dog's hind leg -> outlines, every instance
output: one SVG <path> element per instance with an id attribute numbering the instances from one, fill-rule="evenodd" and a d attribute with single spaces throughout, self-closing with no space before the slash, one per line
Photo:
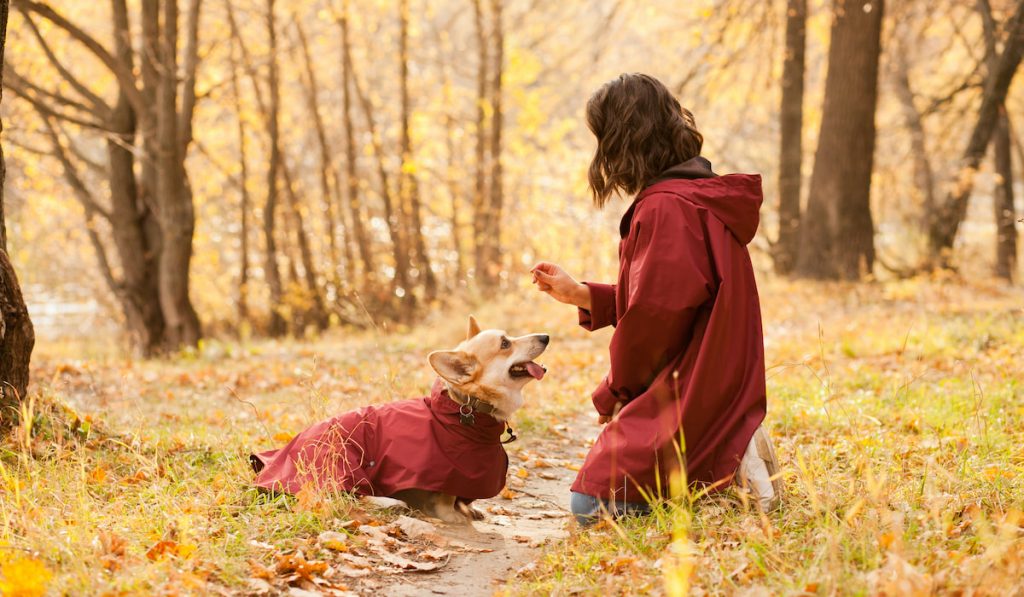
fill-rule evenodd
<path id="1" fill-rule="evenodd" d="M 471 520 L 481 521 L 485 519 L 484 513 L 472 506 L 471 501 L 467 501 L 460 498 L 457 498 L 454 505 L 455 509 Z"/>
<path id="2" fill-rule="evenodd" d="M 412 508 L 418 510 L 427 516 L 437 518 L 449 523 L 465 523 L 471 520 L 469 516 L 456 508 L 456 497 L 442 493 L 416 489 L 398 491 L 393 497 L 404 501 Z"/>

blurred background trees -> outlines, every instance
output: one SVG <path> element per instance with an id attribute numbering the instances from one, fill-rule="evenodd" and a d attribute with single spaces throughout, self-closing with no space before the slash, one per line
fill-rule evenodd
<path id="1" fill-rule="evenodd" d="M 768 0 L 540 2 L 533 0 L 114 0 L 94 4 L 12 0 L 10 39 L 20 49 L 5 68 L 3 115 L 10 168 L 8 202 L 11 254 L 31 303 L 88 302 L 100 321 L 117 321 L 129 345 L 148 355 L 197 344 L 202 334 L 300 335 L 338 325 L 407 323 L 446 300 L 521 291 L 528 267 L 538 258 L 555 259 L 583 277 L 606 277 L 614 270 L 617 205 L 598 213 L 590 205 L 583 175 L 594 144 L 581 116 L 584 103 L 596 86 L 624 71 L 645 71 L 663 80 L 695 114 L 716 172 L 762 172 L 767 197 L 754 253 L 760 271 L 824 279 L 860 279 L 950 268 L 968 274 L 1016 278 L 1022 145 L 1015 120 L 1024 102 L 1017 73 L 1023 45 L 1022 0 Z"/>

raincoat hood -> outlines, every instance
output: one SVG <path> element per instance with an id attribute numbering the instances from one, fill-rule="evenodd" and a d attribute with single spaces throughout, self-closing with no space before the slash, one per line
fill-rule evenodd
<path id="1" fill-rule="evenodd" d="M 760 174 L 732 174 L 720 176 L 714 173 L 710 162 L 700 155 L 665 171 L 642 191 L 638 195 L 623 217 L 620 226 L 621 237 L 625 238 L 628 234 L 633 214 L 638 204 L 645 198 L 656 193 L 670 193 L 706 209 L 724 224 L 729 231 L 744 245 L 749 244 L 755 235 L 759 222 L 759 210 L 763 200 Z"/>

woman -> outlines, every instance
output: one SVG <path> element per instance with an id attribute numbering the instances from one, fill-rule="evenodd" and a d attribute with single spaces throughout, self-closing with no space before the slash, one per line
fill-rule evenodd
<path id="1" fill-rule="evenodd" d="M 778 506 L 782 487 L 772 446 L 761 426 L 766 411 L 764 354 L 759 302 L 747 245 L 756 233 L 762 196 L 760 175 L 716 175 L 700 153 L 703 141 L 692 116 L 658 80 L 644 74 L 624 74 L 600 88 L 589 100 L 586 109 L 587 124 L 597 139 L 597 149 L 588 174 L 595 205 L 604 208 L 613 194 L 636 195 L 620 221 L 619 270 L 617 284 L 578 283 L 559 266 L 542 261 L 533 268 L 534 284 L 556 300 L 579 307 L 579 324 L 589 331 L 615 325 L 610 347 L 610 371 L 591 396 L 604 428 L 572 485 L 571 509 L 581 523 L 592 522 L 603 510 L 615 514 L 647 511 L 647 498 L 668 494 L 674 488 L 696 484 L 721 487 L 737 477 L 765 510 Z"/>

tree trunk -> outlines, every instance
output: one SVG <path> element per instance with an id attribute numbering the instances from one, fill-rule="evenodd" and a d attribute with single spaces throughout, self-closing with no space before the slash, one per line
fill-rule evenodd
<path id="1" fill-rule="evenodd" d="M 360 199 L 362 194 L 359 183 L 354 126 L 352 115 L 352 64 L 348 25 L 349 5 L 348 0 L 343 0 L 339 24 L 341 31 L 343 114 L 343 120 L 345 131 L 345 138 L 347 205 L 352 228 L 363 269 L 363 286 L 375 283 L 376 271 L 373 254 L 363 222 L 363 207 Z"/>
<path id="2" fill-rule="evenodd" d="M 34 346 L 34 329 L 19 286 L 18 280 L 5 247 L 0 247 L 0 432 L 6 431 L 17 422 L 21 400 L 26 397 L 29 380 L 29 364 L 32 350 Z M 0 185 L 5 180 L 5 172 L 0 171 Z M 7 10 L 7 1 L 3 0 L 3 10 Z"/>
<path id="3" fill-rule="evenodd" d="M 993 195 L 994 218 L 996 229 L 996 249 L 994 274 L 1012 283 L 1016 269 L 1017 251 L 1017 236 L 1012 173 L 1012 144 L 1010 123 L 1004 102 L 999 108 L 993 143 L 994 147 L 994 168 L 996 176 L 996 183 Z M 989 0 L 978 0 L 977 5 L 981 15 L 986 42 L 986 61 L 990 74 L 998 68 L 999 55 L 997 51 L 998 38 L 996 25 Z"/>
<path id="4" fill-rule="evenodd" d="M 303 278 L 312 304 L 306 314 L 317 326 L 321 330 L 325 330 L 329 323 L 313 258 L 311 246 L 305 227 L 305 222 L 297 193 L 296 193 L 290 169 L 282 154 L 280 165 L 290 212 L 296 231 L 296 237 L 300 253 L 300 257 L 303 268 Z"/>
<path id="5" fill-rule="evenodd" d="M 395 294 L 400 297 L 403 313 L 407 317 L 416 311 L 415 297 L 410 284 L 410 268 L 409 257 L 401 227 L 400 213 L 395 212 L 401 209 L 400 198 L 397 206 L 392 192 L 388 174 L 384 161 L 384 155 L 380 136 L 375 119 L 373 105 L 361 85 L 349 52 L 348 65 L 353 89 L 361 106 L 368 128 L 377 163 L 377 170 L 381 188 L 381 196 L 385 213 L 385 219 L 391 240 L 395 265 L 395 275 L 393 281 Z"/>
<path id="6" fill-rule="evenodd" d="M 501 238 L 504 196 L 503 179 L 502 146 L 503 119 L 502 100 L 503 93 L 502 80 L 504 69 L 504 38 L 502 4 L 503 0 L 491 0 L 493 25 L 491 46 L 494 50 L 494 69 L 491 85 L 492 114 L 490 143 L 491 175 L 488 207 L 486 211 L 487 230 L 485 237 L 487 251 L 486 262 L 488 287 L 492 289 L 499 283 L 502 266 Z"/>
<path id="7" fill-rule="evenodd" d="M 934 208 L 935 200 L 935 188 L 934 175 L 926 143 L 926 134 L 921 114 L 915 103 L 915 95 L 909 79 L 909 63 L 906 53 L 906 45 L 901 41 L 900 46 L 895 53 L 893 60 L 894 88 L 904 111 L 904 121 L 910 134 L 911 150 L 913 161 L 913 179 L 921 213 L 927 217 Z"/>
<path id="8" fill-rule="evenodd" d="M 776 273 L 787 274 L 792 272 L 799 250 L 799 231 L 801 212 L 802 121 L 803 111 L 807 6 L 806 0 L 787 0 L 786 43 L 783 67 L 780 116 L 779 199 L 779 229 L 773 257 Z"/>
<path id="9" fill-rule="evenodd" d="M 432 301 L 437 296 L 437 281 L 431 265 L 422 228 L 421 201 L 418 189 L 417 176 L 413 154 L 410 129 L 411 107 L 409 88 L 409 51 L 408 47 L 409 25 L 409 11 L 408 0 L 399 0 L 399 37 L 401 120 L 401 132 L 400 147 L 401 155 L 400 194 L 404 212 L 408 212 L 408 238 L 413 250 L 415 262 L 424 286 L 425 300 Z"/>
<path id="10" fill-rule="evenodd" d="M 26 398 L 29 379 L 29 363 L 34 343 L 34 330 L 11 262 L 7 253 L 7 240 L 3 205 L 6 170 L 2 147 L 0 147 L 0 431 L 7 431 L 17 422 L 22 398 Z M 0 99 L 2 99 L 2 76 L 9 7 L 9 0 L 0 0 Z"/>
<path id="11" fill-rule="evenodd" d="M 801 249 L 795 272 L 800 276 L 822 279 L 854 279 L 871 272 L 875 256 L 873 241 L 873 225 L 870 207 L 870 188 L 875 137 L 874 117 L 877 98 L 877 85 L 883 0 L 857 1 L 835 0 L 828 69 L 821 127 L 809 192 L 808 206 L 800 225 Z"/>
<path id="12" fill-rule="evenodd" d="M 1007 37 L 1002 52 L 987 76 L 978 115 L 966 148 L 961 157 L 951 190 L 934 212 L 929 225 L 929 246 L 933 265 L 940 267 L 950 267 L 953 247 L 959 227 L 966 213 L 968 199 L 973 189 L 973 180 L 997 125 L 1000 108 L 1003 104 L 1009 87 L 1024 54 L 1024 0 L 1019 0 L 1015 4 L 1015 12 L 1004 27 Z"/>
<path id="13" fill-rule="evenodd" d="M 442 83 L 443 99 L 446 109 L 444 118 L 446 130 L 445 142 L 447 159 L 445 177 L 450 196 L 451 217 L 450 223 L 452 247 L 456 257 L 455 270 L 452 281 L 452 287 L 457 288 L 461 284 L 464 271 L 464 261 L 462 237 L 460 218 L 460 206 L 462 190 L 461 179 L 457 167 L 457 154 L 456 141 L 458 130 L 458 124 L 453 113 L 455 108 L 451 90 L 452 88 L 451 75 L 444 56 L 450 49 L 447 38 L 438 31 L 437 40 L 439 61 L 438 66 L 441 75 Z"/>
<path id="14" fill-rule="evenodd" d="M 474 274 L 478 287 L 485 288 L 493 285 L 488 262 L 486 208 L 488 204 L 487 191 L 487 182 L 489 171 L 487 151 L 487 115 L 489 104 L 488 94 L 490 58 L 488 48 L 482 0 L 474 0 L 473 3 L 478 53 L 476 138 L 475 157 L 475 176 L 473 208 Z"/>
<path id="15" fill-rule="evenodd" d="M 198 51 L 200 0 L 189 0 L 183 69 L 177 70 L 177 2 L 139 1 L 139 65 L 135 61 L 126 0 L 111 0 L 114 49 L 110 50 L 46 3 L 20 0 L 15 4 L 25 15 L 29 28 L 63 82 L 83 98 L 87 110 L 106 134 L 111 202 L 109 210 L 98 209 L 88 189 L 77 188 L 75 167 L 68 158 L 52 121 L 47 125 L 57 159 L 61 161 L 68 180 L 79 199 L 91 202 L 86 210 L 87 225 L 100 213 L 111 223 L 111 237 L 121 263 L 121 280 L 115 279 L 101 241 L 96 241 L 94 229 L 88 232 L 107 282 L 121 303 L 130 332 L 143 353 L 149 356 L 161 349 L 196 344 L 200 334 L 199 322 L 188 295 L 189 276 L 195 216 L 184 160 L 191 141 Z M 110 70 L 117 83 L 117 101 L 112 107 L 77 79 L 77 75 L 63 63 L 30 18 L 38 15 L 71 37 Z M 54 110 L 38 97 L 29 97 L 18 91 L 46 118 L 76 122 L 68 115 Z M 44 97 L 59 97 L 44 90 Z M 143 156 L 136 165 L 136 151 Z M 182 91 L 178 93 L 180 75 Z"/>
<path id="16" fill-rule="evenodd" d="M 157 199 L 162 242 L 159 261 L 160 302 L 166 326 L 165 338 L 170 349 L 186 346 L 196 346 L 201 336 L 199 321 L 189 296 L 189 280 L 195 219 L 194 208 L 185 170 L 179 114 L 177 107 L 178 93 L 177 61 L 178 13 L 176 1 L 165 1 L 163 5 L 160 51 L 160 81 L 156 107 L 159 144 L 157 183 Z M 194 5 L 198 6 L 198 0 L 192 0 Z"/>
<path id="17" fill-rule="evenodd" d="M 134 149 L 137 132 L 136 114 L 124 90 L 119 90 L 117 101 L 109 119 L 111 134 L 107 141 L 111 211 L 111 233 L 121 265 L 121 281 L 110 288 L 120 301 L 127 326 L 135 344 L 144 356 L 153 356 L 164 348 L 165 322 L 159 298 L 158 256 L 161 250 L 160 227 L 151 205 L 144 200 L 136 178 Z M 119 59 L 130 67 L 134 65 L 127 8 L 124 0 L 115 0 L 113 4 L 115 52 Z M 145 173 L 155 172 L 151 164 L 152 160 L 145 159 L 143 169 Z M 71 175 L 69 163 L 64 167 Z M 153 139 L 155 135 L 147 135 L 147 139 Z"/>
<path id="18" fill-rule="evenodd" d="M 1016 226 L 1016 212 L 1013 186 L 1010 123 L 1004 106 L 1000 112 L 995 133 L 994 146 L 994 154 L 996 178 L 996 187 L 994 195 L 994 211 L 997 235 L 996 242 L 996 252 L 995 275 L 1008 281 L 1013 282 L 1017 266 L 1017 250 L 1018 236 Z"/>
<path id="19" fill-rule="evenodd" d="M 341 262 L 337 240 L 337 219 L 335 210 L 338 180 L 333 164 L 332 155 L 319 105 L 319 87 L 307 37 L 300 21 L 296 17 L 295 24 L 303 59 L 308 108 L 312 117 L 318 145 L 320 161 L 319 176 L 323 204 L 325 233 L 328 243 L 330 262 L 328 279 L 332 285 L 337 286 L 339 278 L 347 277 L 346 269 L 352 264 L 352 256 L 349 244 L 344 241 L 345 261 Z M 343 225 L 345 218 L 340 218 Z"/>
<path id="20" fill-rule="evenodd" d="M 238 77 L 238 66 L 235 40 L 232 38 L 230 50 L 230 79 L 237 124 L 237 135 L 239 147 L 239 167 L 238 184 L 240 196 L 239 200 L 240 230 L 240 254 L 239 275 L 237 287 L 236 307 L 239 324 L 247 323 L 250 319 L 248 299 L 249 269 L 249 213 L 251 201 L 248 189 L 247 141 L 245 123 L 243 115 L 241 92 Z"/>
<path id="21" fill-rule="evenodd" d="M 278 183 L 281 160 L 279 140 L 279 109 L 280 101 L 276 52 L 277 48 L 274 10 L 275 0 L 267 0 L 266 21 L 269 40 L 269 77 L 270 99 L 266 119 L 268 131 L 270 152 L 266 186 L 267 195 L 263 215 L 263 230 L 266 248 L 265 265 L 265 273 L 270 293 L 270 319 L 268 333 L 273 337 L 282 336 L 286 331 L 286 326 L 280 310 L 283 306 L 283 288 L 277 261 L 277 248 L 275 236 L 276 225 L 275 221 L 278 198 Z"/>

